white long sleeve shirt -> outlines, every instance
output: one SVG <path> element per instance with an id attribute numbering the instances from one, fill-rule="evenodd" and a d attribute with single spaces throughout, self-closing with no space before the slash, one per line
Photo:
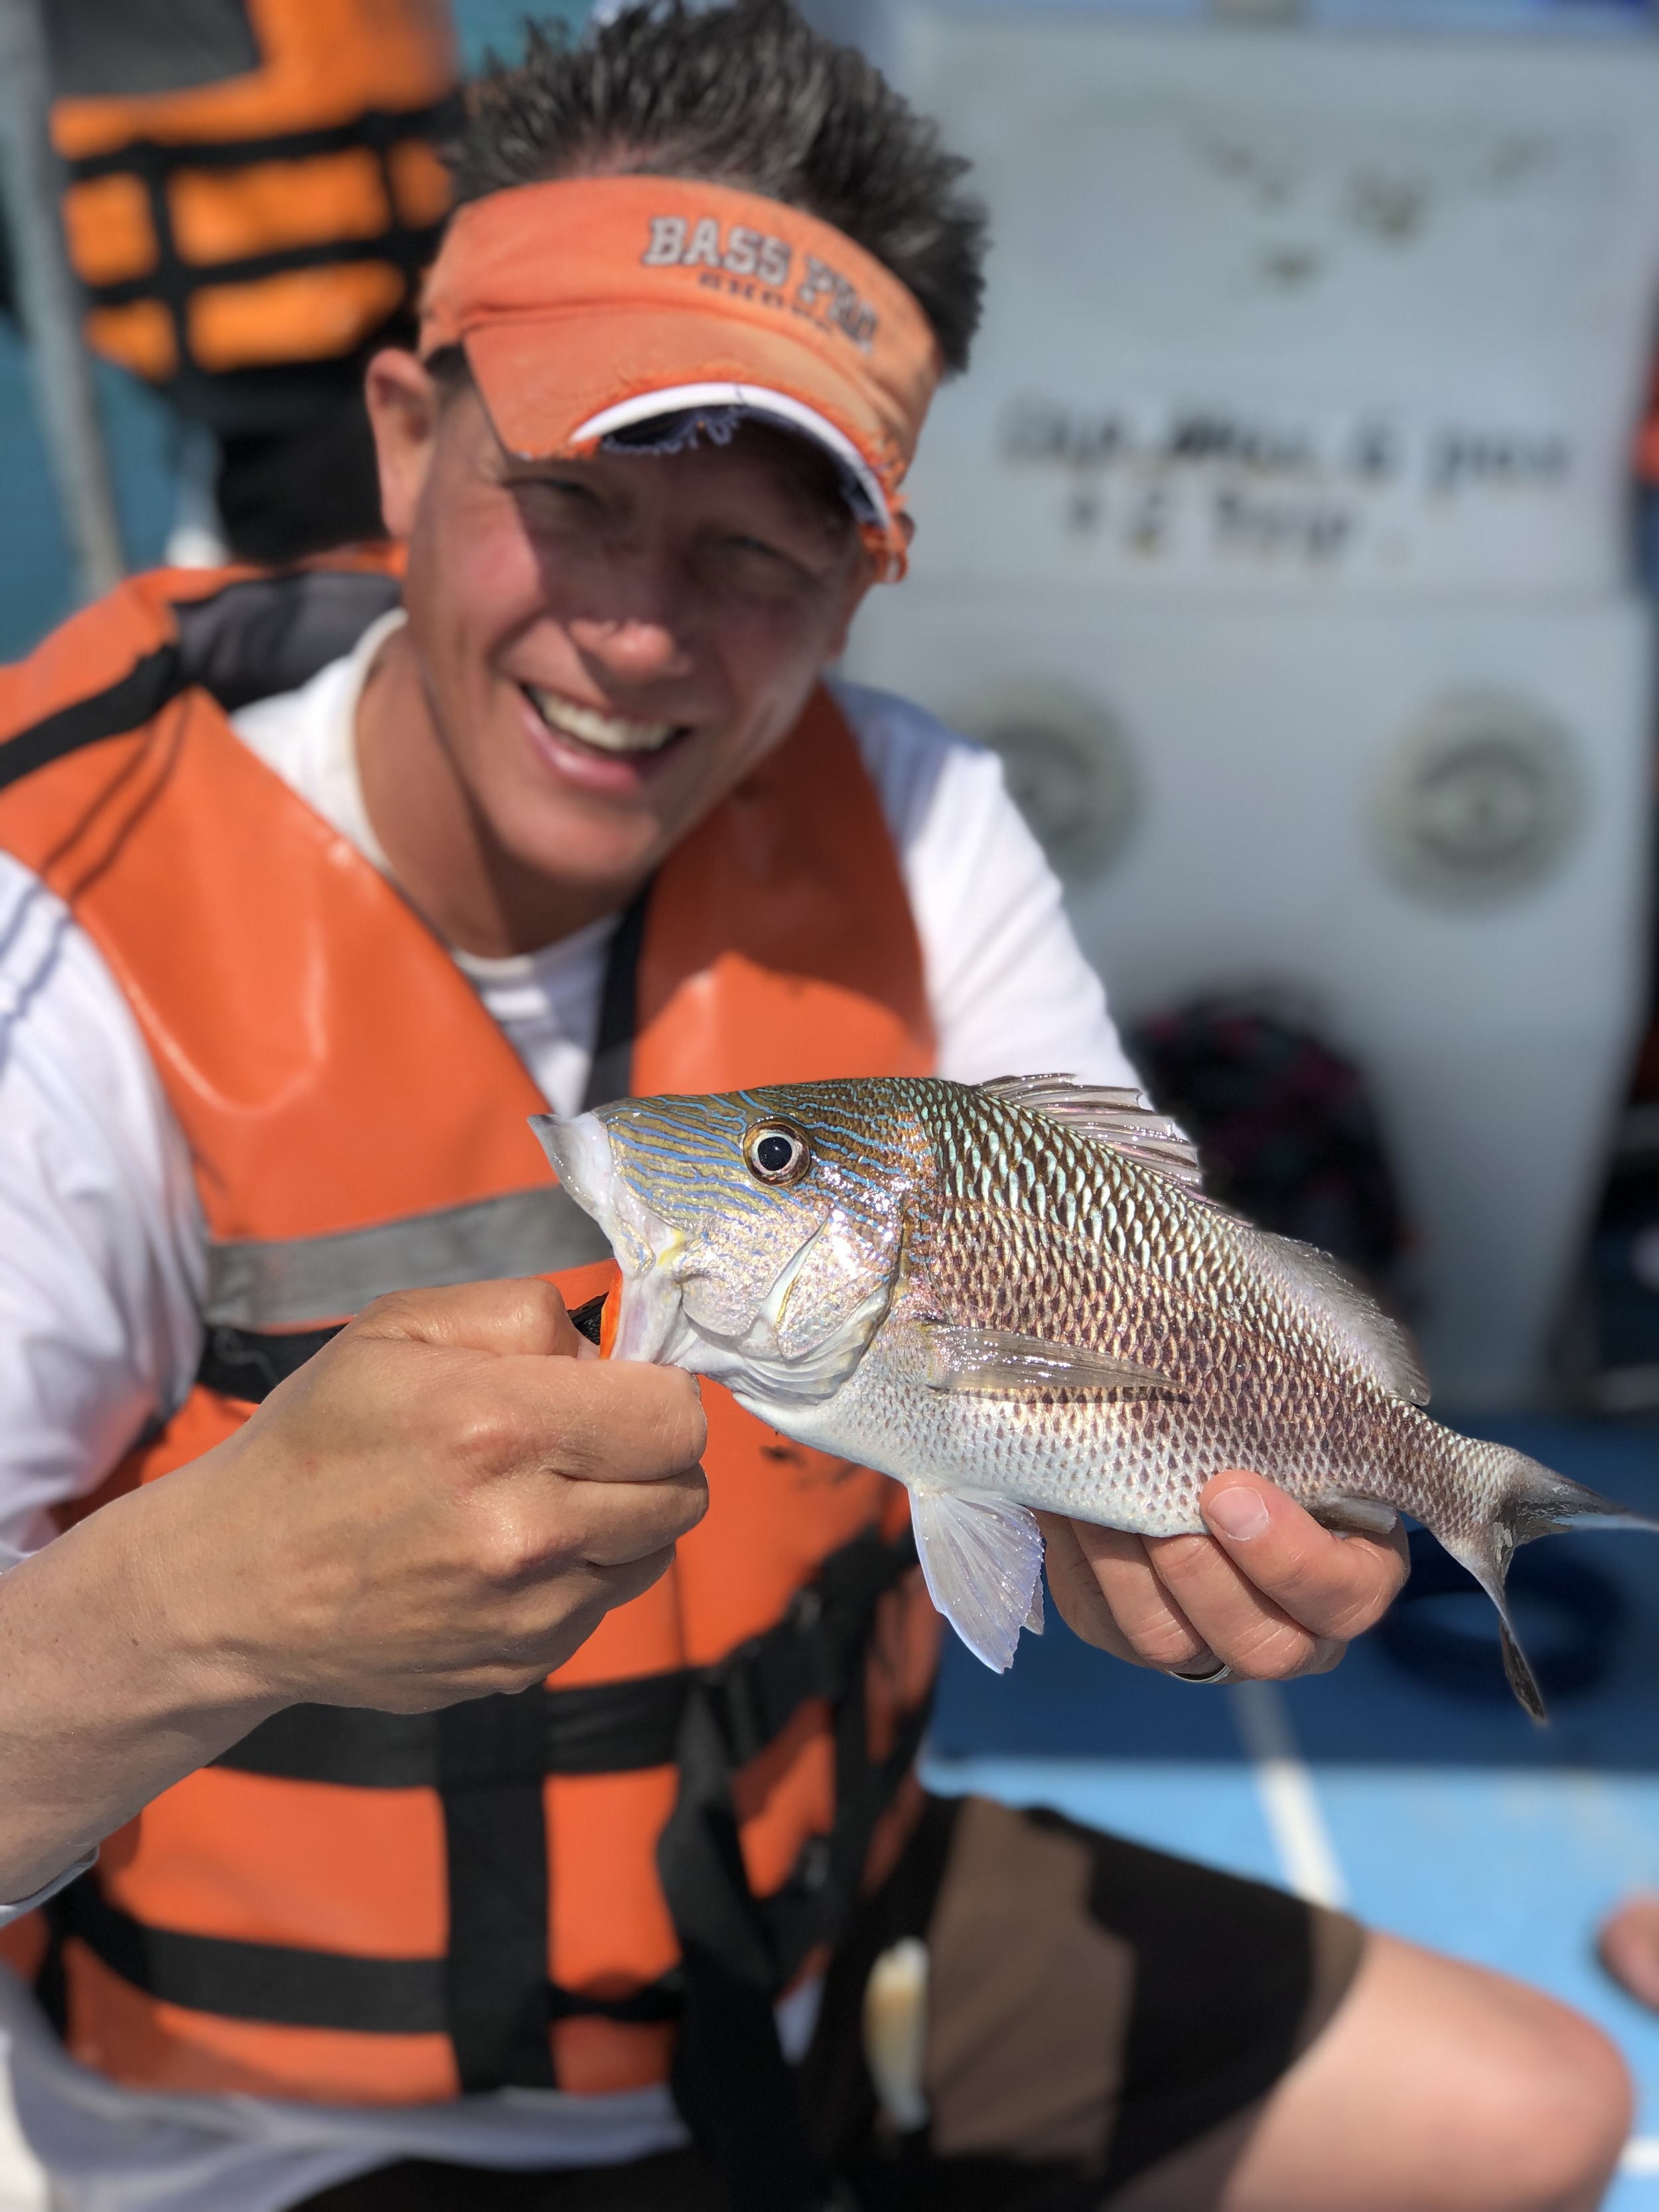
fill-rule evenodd
<path id="1" fill-rule="evenodd" d="M 185 1145 L 130 1010 L 96 949 L 54 896 L 19 864 L 0 854 L 0 1564 L 50 1540 L 52 1506 L 91 1492 L 132 1443 L 183 1402 L 203 1349 L 206 1238 Z M 0 1969 L 0 2051 L 9 2040 L 17 2110 L 67 2212 L 273 2212 L 349 2174 L 404 2156 L 530 2167 L 606 2162 L 649 2154 L 684 2140 L 665 2088 L 595 2098 L 520 2090 L 428 2107 L 362 2108 L 126 2091 L 70 2062 L 19 1984 Z M 942 1073 L 960 1079 L 1060 1069 L 1098 1083 L 1134 1083 L 1095 977 L 1064 918 L 1059 886 L 1004 788 L 999 762 L 900 699 L 847 685 L 838 692 L 892 834 L 919 935 Z M 611 924 L 602 921 L 544 951 L 497 961 L 454 955 L 555 1111 L 574 1112 L 587 1079 Z M 364 806 L 354 747 L 356 705 L 374 653 L 402 615 L 392 614 L 301 690 L 247 707 L 233 718 L 241 738 L 377 866 L 387 866 Z"/>

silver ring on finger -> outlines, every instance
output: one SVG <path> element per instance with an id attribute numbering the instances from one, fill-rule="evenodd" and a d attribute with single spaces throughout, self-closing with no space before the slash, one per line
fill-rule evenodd
<path id="1" fill-rule="evenodd" d="M 1170 1679 L 1195 1686 L 1207 1686 L 1223 1683 L 1232 1679 L 1234 1671 L 1230 1663 L 1218 1659 L 1210 1669 L 1200 1673 L 1172 1668 L 1163 1669 Z"/>

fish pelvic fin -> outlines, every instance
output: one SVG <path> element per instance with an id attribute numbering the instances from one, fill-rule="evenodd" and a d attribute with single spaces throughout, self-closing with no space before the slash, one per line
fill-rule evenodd
<path id="1" fill-rule="evenodd" d="M 999 1498 L 961 1495 L 921 1484 L 910 1486 L 911 1522 L 922 1571 L 933 1603 L 977 1658 L 993 1671 L 1006 1671 L 1013 1661 L 1022 1628 L 1042 1632 L 1043 1536 L 1033 1515 L 1026 1508 Z"/>
<path id="2" fill-rule="evenodd" d="M 1637 1529 L 1659 1534 L 1659 1519 L 1633 1513 L 1590 1489 L 1559 1474 L 1516 1449 L 1504 1452 L 1503 1499 L 1492 1520 L 1474 1537 L 1445 1546 L 1483 1587 L 1498 1612 L 1504 1673 L 1517 1699 L 1534 1722 L 1547 1725 L 1548 1716 L 1540 1688 L 1516 1633 L 1506 1593 L 1507 1571 L 1518 1547 L 1538 1538 L 1588 1526 Z"/>

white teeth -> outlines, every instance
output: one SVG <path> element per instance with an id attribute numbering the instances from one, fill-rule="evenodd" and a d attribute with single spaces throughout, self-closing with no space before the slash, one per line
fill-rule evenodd
<path id="1" fill-rule="evenodd" d="M 663 748 L 682 726 L 665 722 L 642 723 L 601 714 L 533 685 L 525 687 L 544 720 L 556 731 L 589 746 L 615 754 L 649 753 Z"/>

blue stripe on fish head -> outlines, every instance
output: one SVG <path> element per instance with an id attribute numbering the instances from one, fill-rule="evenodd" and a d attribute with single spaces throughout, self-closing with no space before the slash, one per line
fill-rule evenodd
<path id="1" fill-rule="evenodd" d="M 669 1263 L 688 1319 L 698 1332 L 763 1364 L 816 1355 L 851 1328 L 861 1333 L 854 1358 L 876 1327 L 902 1264 L 907 1220 L 915 1196 L 931 1179 L 932 1152 L 920 1121 L 892 1085 L 848 1081 L 767 1087 L 721 1094 L 618 1101 L 597 1109 L 610 1137 L 616 1173 L 680 1238 Z M 767 1132 L 804 1138 L 808 1157 L 800 1164 L 785 1144 L 772 1152 L 789 1163 L 787 1177 L 768 1181 L 760 1149 Z"/>

